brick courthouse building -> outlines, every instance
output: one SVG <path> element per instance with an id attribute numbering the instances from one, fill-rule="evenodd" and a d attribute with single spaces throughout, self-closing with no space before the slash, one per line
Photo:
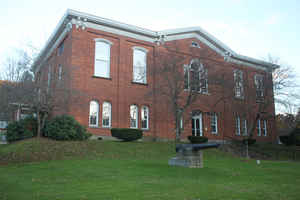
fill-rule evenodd
<path id="1" fill-rule="evenodd" d="M 181 125 L 183 129 L 182 139 L 184 139 L 189 135 L 203 135 L 212 140 L 223 140 L 231 137 L 240 138 L 249 133 L 250 121 L 256 118 L 250 112 L 236 108 L 261 104 L 256 98 L 247 98 L 256 95 L 271 102 L 264 111 L 268 116 L 260 116 L 255 126 L 254 137 L 261 141 L 271 141 L 275 139 L 274 106 L 271 71 L 276 67 L 269 63 L 237 54 L 211 35 L 199 28 L 184 28 L 157 32 L 72 10 L 68 10 L 59 23 L 34 64 L 36 76 L 50 88 L 54 80 L 64 82 L 68 87 L 81 93 L 80 97 L 69 96 L 69 102 L 64 110 L 55 110 L 54 115 L 64 113 L 72 115 L 92 133 L 96 135 L 110 135 L 110 127 L 129 128 L 140 128 L 144 130 L 145 136 L 171 139 L 175 137 L 174 130 L 174 121 L 168 106 L 155 95 L 147 96 L 152 90 L 159 79 L 153 72 L 159 52 L 166 51 L 166 46 L 176 44 L 178 52 L 185 56 L 182 77 L 185 73 L 186 90 L 189 88 L 188 84 L 189 74 L 193 72 L 191 66 L 194 60 L 201 61 L 201 66 L 205 67 L 209 75 L 213 71 L 227 74 L 227 83 L 233 83 L 228 96 L 232 96 L 212 107 L 211 103 L 216 100 L 219 94 L 214 94 L 208 75 L 205 80 L 205 85 L 198 89 L 200 94 L 198 99 L 184 115 Z M 204 49 L 217 64 L 213 65 L 200 58 Z M 68 72 L 68 80 L 64 72 Z M 143 72 L 144 77 L 138 72 Z"/>

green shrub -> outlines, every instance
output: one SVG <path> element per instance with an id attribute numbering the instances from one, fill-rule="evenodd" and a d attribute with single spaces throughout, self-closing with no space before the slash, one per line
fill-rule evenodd
<path id="1" fill-rule="evenodd" d="M 87 132 L 85 127 L 78 123 L 72 116 L 66 115 L 60 115 L 62 116 L 58 116 L 47 122 L 43 131 L 43 136 L 51 138 L 57 140 L 85 140 L 89 138 L 91 134 Z"/>
<path id="2" fill-rule="evenodd" d="M 287 135 L 283 135 L 285 136 L 279 136 L 280 141 L 284 144 L 287 145 L 292 145 L 292 141 L 291 141 L 289 136 Z"/>
<path id="3" fill-rule="evenodd" d="M 143 134 L 142 130 L 138 129 L 124 128 L 113 128 L 112 127 L 111 132 L 112 137 L 115 137 L 124 141 L 134 141 L 139 139 L 142 138 Z"/>
<path id="4" fill-rule="evenodd" d="M 6 136 L 7 141 L 11 142 L 33 137 L 37 135 L 37 121 L 35 117 L 31 116 L 24 118 L 18 121 L 10 122 L 7 127 Z"/>
<path id="5" fill-rule="evenodd" d="M 206 143 L 208 140 L 208 138 L 204 136 L 189 136 L 187 137 L 189 141 L 193 144 L 197 144 Z"/>
<path id="6" fill-rule="evenodd" d="M 299 146 L 300 144 L 300 128 L 295 128 L 290 134 L 289 136 L 288 145 L 295 145 Z"/>
<path id="7" fill-rule="evenodd" d="M 245 146 L 247 143 L 247 141 L 249 146 L 255 144 L 256 143 L 256 139 L 250 138 L 246 139 L 243 139 L 242 142 Z"/>

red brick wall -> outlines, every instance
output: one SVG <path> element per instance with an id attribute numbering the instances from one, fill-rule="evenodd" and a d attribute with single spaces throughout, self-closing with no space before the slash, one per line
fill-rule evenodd
<path id="1" fill-rule="evenodd" d="M 174 139 L 174 124 L 170 107 L 153 95 L 149 96 L 148 94 L 153 91 L 153 87 L 158 78 L 152 75 L 152 71 L 155 66 L 155 54 L 158 50 L 166 51 L 165 47 L 127 37 L 88 28 L 84 30 L 73 28 L 65 40 L 65 47 L 63 55 L 57 56 L 56 51 L 49 59 L 48 64 L 58 66 L 61 62 L 66 70 L 67 68 L 71 78 L 68 83 L 72 89 L 74 95 L 70 95 L 70 102 L 67 107 L 68 113 L 72 115 L 82 124 L 88 127 L 89 123 L 89 101 L 96 100 L 100 107 L 98 128 L 87 128 L 92 133 L 98 135 L 110 135 L 110 130 L 107 128 L 102 128 L 102 103 L 106 101 L 110 102 L 112 106 L 112 127 L 129 127 L 130 123 L 129 108 L 131 104 L 136 104 L 139 109 L 139 127 L 141 127 L 140 114 L 140 110 L 143 105 L 148 106 L 150 111 L 149 122 L 149 130 L 144 132 L 146 136 Z M 225 62 L 223 57 L 218 54 L 201 42 L 194 38 L 179 40 L 175 42 L 167 42 L 165 45 L 173 51 L 185 56 L 187 65 L 194 56 L 200 58 L 204 65 L 209 67 L 208 73 L 218 72 L 226 74 L 228 82 L 233 82 L 233 69 L 242 69 L 244 73 L 244 82 L 248 84 L 245 90 L 245 96 L 249 93 L 255 91 L 253 78 L 255 73 L 260 73 L 265 74 L 265 72 L 256 69 L 227 62 Z M 184 115 L 184 119 L 188 119 L 184 126 L 184 132 L 181 138 L 185 138 L 191 134 L 191 111 L 197 109 L 203 112 L 209 112 L 213 111 L 218 113 L 218 135 L 211 134 L 210 125 L 210 118 L 208 114 L 203 114 L 203 134 L 211 139 L 221 140 L 227 137 L 242 137 L 240 136 L 235 136 L 235 121 L 236 105 L 241 103 L 233 98 L 222 101 L 214 107 L 213 102 L 220 97 L 220 94 L 213 93 L 214 89 L 209 85 L 209 94 L 202 94 L 199 98 Z M 93 77 L 94 71 L 94 66 L 95 38 L 102 38 L 112 42 L 110 57 L 110 79 Z M 147 84 L 140 84 L 132 83 L 133 47 L 135 46 L 143 47 L 148 50 L 147 57 Z M 275 135 L 274 119 L 268 121 L 268 137 L 257 137 L 258 140 L 265 141 L 271 141 L 273 137 L 269 134 Z M 201 48 L 190 48 L 191 41 L 197 41 Z M 42 69 L 42 76 L 45 82 L 47 77 L 47 66 Z M 274 115 L 274 103 L 269 106 L 269 112 Z M 245 98 L 244 102 L 255 103 L 251 98 Z M 271 92 L 268 97 L 273 99 L 273 93 Z M 228 91 L 234 93 L 231 87 Z M 57 110 L 55 114 L 61 113 Z M 211 59 L 204 59 L 205 56 Z"/>

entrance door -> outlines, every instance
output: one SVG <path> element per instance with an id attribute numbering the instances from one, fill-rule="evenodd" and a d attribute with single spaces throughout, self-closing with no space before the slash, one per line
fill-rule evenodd
<path id="1" fill-rule="evenodd" d="M 196 115 L 192 117 L 192 135 L 195 136 L 202 136 L 203 132 L 202 131 L 202 114 L 198 114 L 200 115 Z"/>

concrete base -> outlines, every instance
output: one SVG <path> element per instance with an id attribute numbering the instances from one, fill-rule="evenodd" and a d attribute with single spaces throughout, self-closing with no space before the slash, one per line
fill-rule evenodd
<path id="1" fill-rule="evenodd" d="M 171 158 L 168 163 L 169 165 L 174 166 L 179 166 L 191 168 L 203 168 L 203 152 L 201 151 L 194 152 L 192 151 L 188 151 L 183 152 L 178 152 L 176 157 Z"/>

